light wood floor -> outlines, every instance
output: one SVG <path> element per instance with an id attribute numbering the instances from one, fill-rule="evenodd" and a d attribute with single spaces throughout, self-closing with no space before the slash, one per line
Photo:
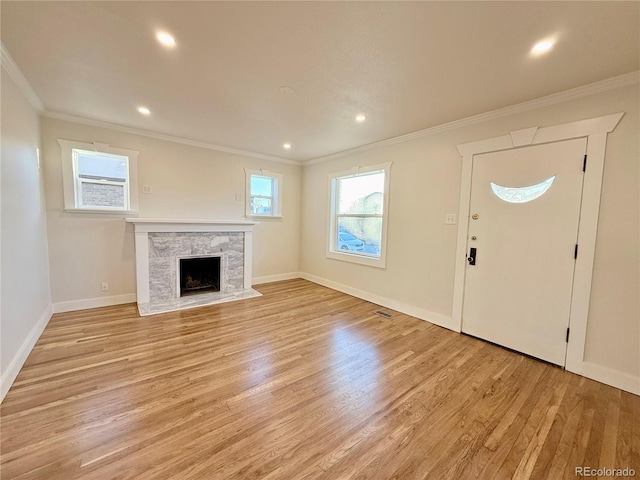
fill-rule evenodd
<path id="1" fill-rule="evenodd" d="M 640 398 L 467 336 L 463 336 L 395 312 L 390 320 L 374 314 L 378 306 L 299 279 L 257 286 L 263 297 L 192 310 L 139 318 L 134 304 L 54 315 L 2 405 L 1 479 L 272 479 L 283 480 L 320 479 L 428 479 L 573 478 L 575 466 L 618 468 L 632 467 L 640 477 Z"/>

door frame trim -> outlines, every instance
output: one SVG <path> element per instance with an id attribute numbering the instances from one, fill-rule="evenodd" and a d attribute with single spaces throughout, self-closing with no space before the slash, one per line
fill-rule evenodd
<path id="1" fill-rule="evenodd" d="M 576 260 L 569 322 L 571 333 L 568 344 L 565 368 L 571 372 L 582 374 L 593 269 L 607 134 L 614 130 L 625 113 L 624 112 L 548 127 L 533 127 L 515 131 L 503 136 L 457 145 L 458 151 L 462 158 L 462 169 L 458 216 L 459 222 L 457 239 L 452 314 L 454 330 L 462 332 L 462 315 L 466 267 L 466 256 L 473 162 L 473 157 L 478 154 L 514 149 L 516 148 L 579 138 L 587 138 L 588 167 L 584 176 L 578 235 L 580 254 Z"/>

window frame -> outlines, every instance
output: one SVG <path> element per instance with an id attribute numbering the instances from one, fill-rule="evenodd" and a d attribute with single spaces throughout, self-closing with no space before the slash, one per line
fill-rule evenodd
<path id="1" fill-rule="evenodd" d="M 63 180 L 64 211 L 68 212 L 83 213 L 126 214 L 136 214 L 138 210 L 138 196 L 137 163 L 138 151 L 112 147 L 108 144 L 80 142 L 63 139 L 57 139 L 61 149 L 61 156 Z M 75 151 L 95 152 L 110 155 L 115 155 L 127 158 L 128 167 L 127 178 L 124 183 L 125 199 L 125 204 L 123 208 L 116 207 L 84 205 L 82 202 L 80 185 L 84 183 L 110 184 L 123 185 L 123 183 L 104 180 L 83 179 L 78 175 L 77 155 Z"/>
<path id="2" fill-rule="evenodd" d="M 363 167 L 355 167 L 349 170 L 328 174 L 328 190 L 329 194 L 328 217 L 328 237 L 326 245 L 326 258 L 380 268 L 386 268 L 387 230 L 388 230 L 390 173 L 392 162 L 380 164 Z M 338 180 L 345 178 L 350 178 L 369 174 L 380 171 L 384 171 L 384 186 L 382 206 L 382 214 L 339 214 L 337 210 Z M 336 245 L 337 241 L 338 217 L 351 217 L 382 218 L 380 252 L 379 257 L 351 251 L 339 250 Z"/>
<path id="3" fill-rule="evenodd" d="M 245 168 L 245 178 L 246 182 L 245 189 L 245 216 L 251 218 L 282 218 L 282 199 L 283 181 L 284 175 L 282 174 L 263 169 L 258 170 Z M 272 183 L 271 196 L 257 195 L 252 195 L 251 190 L 251 178 L 254 176 L 272 179 Z M 271 198 L 271 214 L 251 213 L 251 200 L 253 197 L 260 198 Z"/>

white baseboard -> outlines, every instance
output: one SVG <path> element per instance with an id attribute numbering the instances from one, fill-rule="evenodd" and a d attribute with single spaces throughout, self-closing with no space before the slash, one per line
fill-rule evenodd
<path id="1" fill-rule="evenodd" d="M 117 305 L 136 302 L 136 294 L 125 294 L 113 296 L 93 298 L 73 301 L 59 302 L 53 304 L 53 313 L 60 313 L 87 309 L 94 308 Z"/>
<path id="2" fill-rule="evenodd" d="M 459 332 L 458 327 L 451 317 L 433 312 L 401 302 L 358 289 L 323 278 L 309 273 L 301 272 L 300 277 L 307 280 L 367 301 L 380 305 L 434 324 L 454 331 Z"/>
<path id="3" fill-rule="evenodd" d="M 256 277 L 252 279 L 252 285 L 256 285 L 260 284 L 280 281 L 301 278 L 301 272 L 290 272 L 288 273 L 272 275 L 268 276 Z"/>
<path id="4" fill-rule="evenodd" d="M 636 395 L 640 395 L 640 377 L 615 370 L 593 363 L 584 361 L 582 364 L 581 372 L 574 372 L 591 379 L 634 394 Z"/>
<path id="5" fill-rule="evenodd" d="M 17 377 L 21 369 L 39 338 L 46 327 L 53 313 L 52 305 L 50 304 L 41 315 L 36 324 L 31 331 L 20 347 L 17 353 L 10 363 L 7 369 L 2 375 L 0 382 L 0 402 L 2 401 Z"/>

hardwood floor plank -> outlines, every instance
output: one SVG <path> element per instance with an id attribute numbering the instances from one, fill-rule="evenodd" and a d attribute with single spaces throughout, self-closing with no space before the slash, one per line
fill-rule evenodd
<path id="1" fill-rule="evenodd" d="M 624 392 L 623 398 L 627 397 L 626 399 L 633 404 L 633 408 L 625 409 L 625 411 L 632 411 L 632 418 L 630 423 L 632 427 L 631 446 L 629 457 L 629 463 L 621 465 L 628 465 L 638 471 L 638 469 L 634 466 L 640 466 L 640 403 L 637 396 Z"/>
<path id="2" fill-rule="evenodd" d="M 575 376 L 568 379 L 572 383 L 566 396 L 559 409 L 547 441 L 548 447 L 541 454 L 532 475 L 535 478 L 546 478 L 550 480 L 564 477 L 563 473 L 566 469 L 572 445 L 577 433 L 578 423 L 584 412 L 584 400 L 581 391 L 585 383 L 585 378 Z"/>
<path id="3" fill-rule="evenodd" d="M 602 449 L 600 455 L 600 468 L 614 468 L 616 464 L 617 442 L 619 434 L 620 400 L 621 391 L 617 391 L 615 397 L 611 398 L 607 404 L 606 419 L 603 431 L 603 436 Z"/>
<path id="4" fill-rule="evenodd" d="M 575 466 L 631 467 L 640 472 L 640 398 L 484 342 L 449 331 L 389 309 L 390 319 L 375 315 L 376 305 L 300 279 L 257 286 L 263 297 L 141 318 L 133 304 L 54 315 L 1 406 L 1 479 L 120 479 L 357 480 L 420 479 L 574 478 Z"/>

